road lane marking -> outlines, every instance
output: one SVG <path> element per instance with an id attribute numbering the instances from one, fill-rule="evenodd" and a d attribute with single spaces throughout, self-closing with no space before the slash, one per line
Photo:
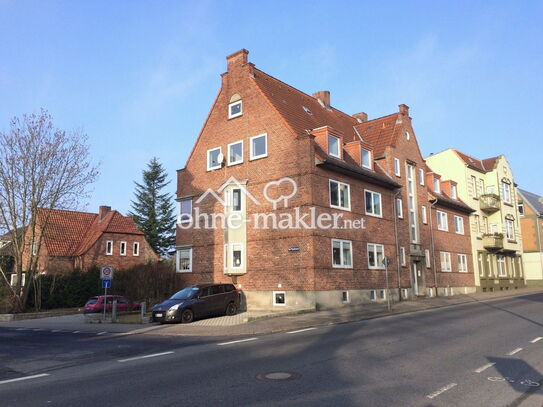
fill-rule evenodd
<path id="1" fill-rule="evenodd" d="M 18 328 L 15 330 L 20 331 L 28 330 L 28 328 Z"/>
<path id="2" fill-rule="evenodd" d="M 122 363 L 135 360 L 144 359 L 162 356 L 175 353 L 172 351 L 168 351 L 166 352 L 158 353 L 135 357 L 124 359 L 118 360 L 118 362 Z"/>
<path id="3" fill-rule="evenodd" d="M 259 338 L 254 337 L 253 338 L 249 338 L 238 340 L 226 342 L 216 344 L 219 346 L 234 344 L 239 343 L 251 341 L 257 340 Z"/>
<path id="4" fill-rule="evenodd" d="M 511 356 L 523 350 L 523 348 L 516 348 L 516 349 L 512 351 L 507 354 L 509 356 Z"/>
<path id="5" fill-rule="evenodd" d="M 63 330 L 57 329 L 53 330 L 50 331 L 53 333 L 61 332 Z"/>
<path id="6" fill-rule="evenodd" d="M 492 366 L 496 364 L 494 363 L 489 363 L 487 364 L 483 366 L 482 366 L 474 371 L 476 373 L 480 373 Z"/>
<path id="7" fill-rule="evenodd" d="M 71 332 L 75 334 L 77 333 L 79 333 L 81 332 L 77 330 L 75 331 Z"/>
<path id="8" fill-rule="evenodd" d="M 105 331 L 103 331 L 96 334 L 98 336 L 108 333 Z"/>
<path id="9" fill-rule="evenodd" d="M 46 373 L 42 373 L 44 374 L 39 374 L 35 375 L 22 377 L 6 380 L 0 381 L 0 384 L 3 384 L 15 382 L 27 380 L 37 378 L 48 376 L 50 375 Z"/>
<path id="10" fill-rule="evenodd" d="M 447 385 L 430 394 L 426 396 L 427 398 L 432 399 L 438 396 L 446 391 L 451 389 L 458 385 L 455 383 L 451 383 Z"/>
<path id="11" fill-rule="evenodd" d="M 530 341 L 530 343 L 535 343 L 541 340 L 542 339 L 543 339 L 542 337 L 538 337 Z"/>
<path id="12" fill-rule="evenodd" d="M 301 329 L 293 331 L 290 331 L 286 333 L 288 334 L 292 334 L 304 332 L 312 330 L 313 330 L 317 329 L 315 327 L 311 327 L 309 328 Z"/>
<path id="13" fill-rule="evenodd" d="M 37 328 L 36 329 L 32 329 L 32 331 L 36 332 L 41 331 L 44 329 Z"/>

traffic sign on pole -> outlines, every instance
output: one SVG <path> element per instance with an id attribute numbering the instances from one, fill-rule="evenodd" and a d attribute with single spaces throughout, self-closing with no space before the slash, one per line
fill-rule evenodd
<path id="1" fill-rule="evenodd" d="M 103 280 L 110 280 L 112 279 L 114 274 L 114 270 L 113 267 L 109 266 L 102 266 L 100 270 L 100 278 Z"/>
<path id="2" fill-rule="evenodd" d="M 102 282 L 102 288 L 107 289 L 107 288 L 111 288 L 111 280 L 107 279 L 103 279 Z"/>

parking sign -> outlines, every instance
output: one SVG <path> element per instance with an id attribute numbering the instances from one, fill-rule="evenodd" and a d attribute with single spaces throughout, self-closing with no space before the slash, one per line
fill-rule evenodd
<path id="1" fill-rule="evenodd" d="M 113 277 L 114 271 L 113 267 L 109 266 L 102 266 L 100 270 L 100 278 L 103 280 L 111 280 Z"/>

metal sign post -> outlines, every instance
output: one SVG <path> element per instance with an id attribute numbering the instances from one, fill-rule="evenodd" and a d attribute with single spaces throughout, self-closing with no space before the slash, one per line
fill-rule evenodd
<path id="1" fill-rule="evenodd" d="M 390 313 L 391 310 L 390 294 L 389 287 L 388 267 L 389 266 L 392 260 L 388 257 L 384 257 L 382 261 L 382 262 L 385 267 L 386 288 L 387 304 L 387 308 Z"/>
<path id="2" fill-rule="evenodd" d="M 100 277 L 102 281 L 102 286 L 104 289 L 103 313 L 103 321 L 105 322 L 106 315 L 107 301 L 107 289 L 111 287 L 111 278 L 112 280 L 114 274 L 114 270 L 113 267 L 109 266 L 102 266 L 100 270 Z"/>

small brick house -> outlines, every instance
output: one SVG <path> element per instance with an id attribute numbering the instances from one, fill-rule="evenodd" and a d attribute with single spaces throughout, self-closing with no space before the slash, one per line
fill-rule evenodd
<path id="1" fill-rule="evenodd" d="M 176 237 L 179 286 L 192 283 L 233 282 L 245 293 L 248 309 L 323 308 L 385 300 L 388 292 L 394 298 L 448 293 L 451 285 L 464 292 L 473 291 L 473 271 L 462 269 L 462 274 L 446 271 L 448 277 L 437 278 L 431 258 L 446 240 L 441 237 L 434 242 L 430 224 L 421 220 L 422 206 L 430 218 L 432 201 L 442 206 L 452 199 L 443 194 L 430 196 L 426 181 L 426 166 L 419 149 L 406 105 L 400 105 L 398 112 L 370 121 L 365 113 L 350 115 L 333 108 L 328 90 L 308 95 L 261 71 L 248 61 L 248 51 L 242 50 L 227 57 L 227 72 L 222 75 L 222 86 L 184 168 L 178 171 L 177 196 L 180 210 Z M 310 214 L 319 219 L 341 219 L 334 227 L 282 227 L 261 228 L 257 221 L 264 219 L 290 219 L 301 214 Z M 237 215 L 238 223 L 216 228 L 200 227 L 203 214 Z M 449 239 L 459 239 L 454 252 L 469 255 L 469 227 L 463 235 L 450 234 Z M 451 212 L 463 214 L 471 209 L 458 200 L 457 204 L 446 206 Z M 390 261 L 386 268 L 383 262 L 385 256 Z"/>
<path id="2" fill-rule="evenodd" d="M 119 269 L 127 268 L 140 264 L 158 260 L 158 257 L 146 240 L 143 234 L 138 228 L 132 218 L 125 216 L 107 206 L 100 206 L 99 213 L 92 213 L 52 209 L 39 209 L 37 216 L 37 234 L 36 241 L 41 240 L 37 237 L 43 234 L 40 247 L 36 244 L 29 243 L 23 255 L 23 266 L 28 268 L 30 249 L 38 254 L 38 272 L 43 273 L 71 272 L 76 269 L 87 270 L 93 266 L 109 265 Z M 43 224 L 47 225 L 45 229 L 39 227 Z"/>

